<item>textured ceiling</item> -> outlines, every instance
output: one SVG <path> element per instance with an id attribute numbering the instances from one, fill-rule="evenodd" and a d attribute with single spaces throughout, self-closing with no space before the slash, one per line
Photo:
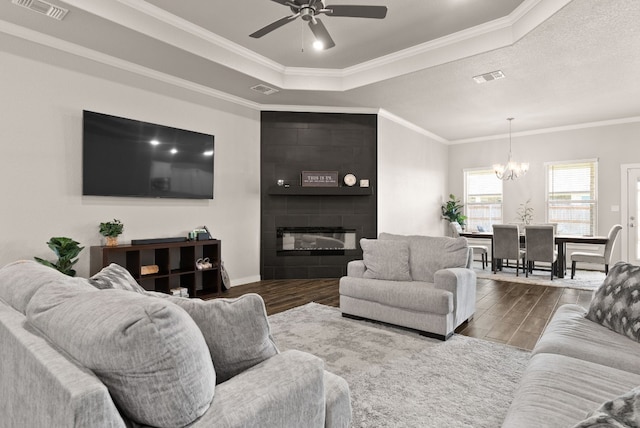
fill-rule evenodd
<path id="1" fill-rule="evenodd" d="M 59 4 L 71 10 L 62 23 L 11 4 L 10 0 L 0 1 L 0 50 L 36 58 L 85 72 L 97 72 L 91 61 L 106 64 L 119 72 L 104 73 L 125 83 L 146 81 L 129 77 L 137 75 L 151 79 L 187 89 L 179 95 L 199 100 L 211 94 L 257 108 L 342 111 L 382 109 L 446 141 L 467 141 L 506 133 L 505 117 L 515 117 L 515 132 L 640 117 L 640 0 L 449 0 L 431 1 L 419 0 L 386 1 L 348 0 L 350 4 L 388 5 L 389 11 L 385 20 L 329 17 L 322 18 L 338 46 L 320 54 L 307 48 L 301 53 L 301 42 L 310 43 L 311 33 L 298 22 L 289 24 L 258 40 L 249 38 L 248 34 L 289 13 L 286 7 L 269 0 L 228 1 L 224 2 L 153 0 L 68 0 Z M 471 76 L 501 69 L 507 78 L 477 85 Z M 260 82 L 280 89 L 280 93 L 266 96 L 249 89 Z"/>

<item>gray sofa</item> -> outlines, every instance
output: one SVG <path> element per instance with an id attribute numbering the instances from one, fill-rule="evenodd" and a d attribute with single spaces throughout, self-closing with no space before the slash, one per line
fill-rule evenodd
<path id="1" fill-rule="evenodd" d="M 600 294 L 607 286 L 616 288 L 613 278 L 607 277 L 604 286 L 595 295 L 590 307 L 590 313 L 594 315 L 587 318 L 587 309 L 574 304 L 567 304 L 559 307 L 532 352 L 532 356 L 506 416 L 503 427 L 507 428 L 548 427 L 640 427 L 640 343 L 636 339 L 612 330 L 615 326 L 607 323 L 617 317 L 604 314 L 607 310 L 602 311 L 602 323 L 598 321 L 599 308 L 593 306 L 599 301 L 609 308 L 617 309 L 611 298 Z M 639 323 L 640 306 L 635 311 L 635 320 Z M 629 285 L 630 276 L 621 277 L 624 284 Z M 636 282 L 640 275 L 636 266 Z M 616 265 L 612 271 L 617 270 L 623 266 Z M 635 290 L 640 290 L 637 281 Z M 627 314 L 627 320 L 634 319 Z M 636 301 L 640 300 L 636 291 Z"/>
<path id="2" fill-rule="evenodd" d="M 457 327 L 472 317 L 475 311 L 476 291 L 476 275 L 471 268 L 472 255 L 465 238 L 418 236 L 409 236 L 381 233 L 377 240 L 362 239 L 363 259 L 349 262 L 347 268 L 347 275 L 340 279 L 340 308 L 344 317 L 379 321 L 419 331 L 423 335 L 447 340 Z"/>
<path id="3" fill-rule="evenodd" d="M 279 352 L 272 340 L 262 298 L 254 294 L 235 299 L 198 300 L 149 295 L 114 266 L 91 279 L 71 278 L 34 262 L 15 262 L 0 269 L 0 427 L 137 427 L 141 426 L 238 427 L 348 427 L 351 416 L 349 389 L 344 379 L 325 371 L 323 361 L 307 353 L 296 351 Z"/>

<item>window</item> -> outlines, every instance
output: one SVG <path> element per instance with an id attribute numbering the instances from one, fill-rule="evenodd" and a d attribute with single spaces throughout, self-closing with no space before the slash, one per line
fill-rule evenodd
<path id="1" fill-rule="evenodd" d="M 547 180 L 547 222 L 552 223 L 557 223 L 557 233 L 567 235 L 594 235 L 596 230 L 597 206 L 597 160 L 585 160 L 581 161 L 550 163 L 545 164 Z"/>
<path id="2" fill-rule="evenodd" d="M 491 169 L 471 169 L 464 170 L 465 188 L 465 213 L 467 217 L 467 230 L 481 230 L 490 231 L 493 224 L 502 223 L 502 205 L 503 201 L 502 188 L 503 182 L 496 177 L 495 172 Z"/>

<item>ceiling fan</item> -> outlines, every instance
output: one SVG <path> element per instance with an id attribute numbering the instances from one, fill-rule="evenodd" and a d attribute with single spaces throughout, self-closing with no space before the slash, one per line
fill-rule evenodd
<path id="1" fill-rule="evenodd" d="M 270 0 L 289 7 L 292 11 L 293 15 L 282 18 L 266 26 L 250 35 L 250 37 L 259 38 L 300 17 L 307 22 L 317 42 L 321 43 L 322 49 L 334 48 L 335 44 L 323 23 L 316 16 L 322 14 L 329 16 L 370 18 L 381 19 L 385 18 L 387 11 L 387 6 L 351 5 L 329 5 L 325 6 L 322 1 L 314 0 Z"/>

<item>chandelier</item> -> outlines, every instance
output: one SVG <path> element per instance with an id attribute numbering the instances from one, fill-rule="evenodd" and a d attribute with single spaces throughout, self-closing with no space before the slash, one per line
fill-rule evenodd
<path id="1" fill-rule="evenodd" d="M 513 118 L 506 118 L 509 122 L 509 150 L 508 161 L 506 165 L 498 164 L 493 165 L 493 169 L 498 179 L 505 181 L 510 180 L 515 180 L 525 175 L 529 168 L 529 164 L 527 163 L 516 162 L 512 160 L 512 152 L 511 148 L 512 144 L 512 136 L 511 125 Z"/>

